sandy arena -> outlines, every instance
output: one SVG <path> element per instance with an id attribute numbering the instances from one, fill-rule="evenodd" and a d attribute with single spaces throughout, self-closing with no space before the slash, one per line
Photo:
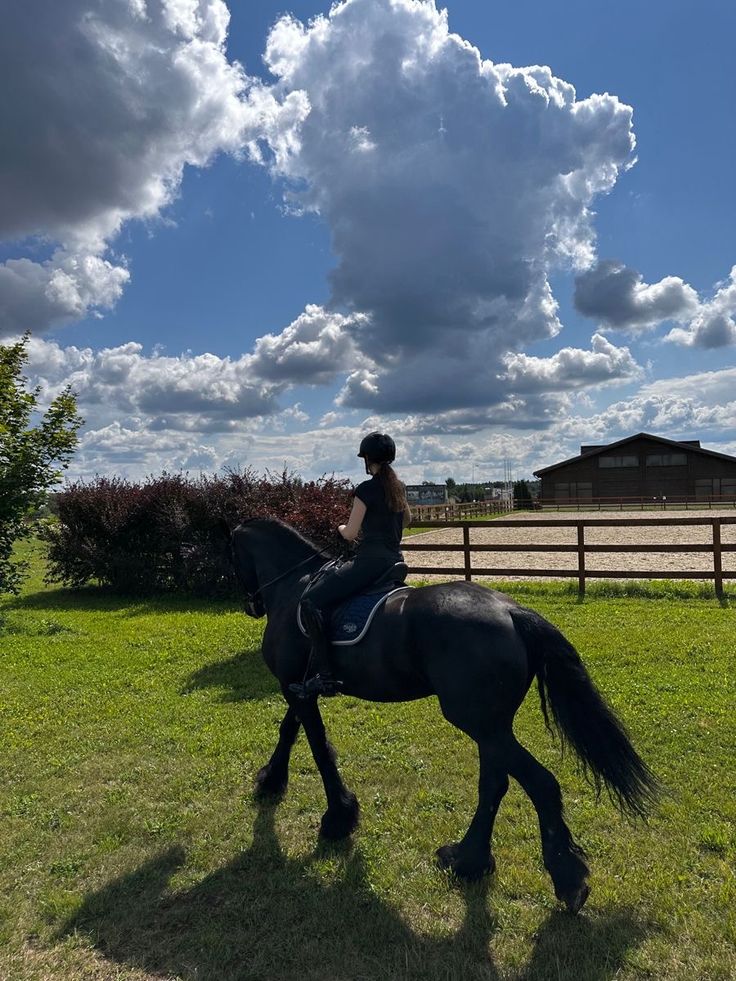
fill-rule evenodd
<path id="1" fill-rule="evenodd" d="M 626 578 L 637 578 L 637 572 L 652 571 L 661 572 L 664 579 L 671 572 L 693 571 L 693 579 L 713 570 L 712 553 L 586 553 L 586 570 L 620 570 L 626 572 Z M 585 530 L 585 544 L 712 544 L 711 525 L 692 526 L 590 527 Z M 577 570 L 577 554 L 548 552 L 489 552 L 471 552 L 471 568 Z M 470 544 L 577 544 L 577 529 L 573 527 L 539 527 L 519 528 L 471 527 Z M 510 516 L 512 520 L 549 519 L 580 519 L 621 518 L 634 521 L 650 518 L 736 517 L 736 509 L 728 508 L 709 511 L 623 512 L 576 512 L 572 513 L 536 512 Z M 463 552 L 424 551 L 418 552 L 406 550 L 405 557 L 410 566 L 463 568 Z M 404 544 L 462 544 L 462 528 L 447 528 L 425 532 L 406 538 Z M 722 556 L 724 576 L 736 579 L 736 552 L 725 552 Z M 722 544 L 736 544 L 736 523 L 721 526 Z M 418 574 L 409 578 L 428 580 L 444 577 Z M 503 575 L 508 580 L 531 578 L 526 576 Z"/>

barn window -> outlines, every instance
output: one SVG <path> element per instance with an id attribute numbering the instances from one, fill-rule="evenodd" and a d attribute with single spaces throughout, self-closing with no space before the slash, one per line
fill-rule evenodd
<path id="1" fill-rule="evenodd" d="M 566 500 L 589 499 L 592 497 L 592 482 L 574 482 L 555 483 L 555 500 Z"/>
<path id="2" fill-rule="evenodd" d="M 608 455 L 599 457 L 599 467 L 604 468 L 612 468 L 635 467 L 639 466 L 639 458 L 635 455 Z"/>
<path id="3" fill-rule="evenodd" d="M 697 499 L 724 498 L 731 499 L 736 498 L 736 478 L 719 478 L 701 478 L 696 480 L 695 485 Z"/>
<path id="4" fill-rule="evenodd" d="M 646 466 L 683 466 L 687 464 L 687 455 L 684 453 L 660 453 L 658 454 L 649 454 L 646 458 Z"/>

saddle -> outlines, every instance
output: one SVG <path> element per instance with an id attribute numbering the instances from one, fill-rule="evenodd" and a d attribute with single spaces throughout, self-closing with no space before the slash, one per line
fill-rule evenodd
<path id="1" fill-rule="evenodd" d="M 379 578 L 356 594 L 343 601 L 330 612 L 325 627 L 331 644 L 341 646 L 350 646 L 356 644 L 364 638 L 378 610 L 393 593 L 410 588 L 403 584 L 409 571 L 406 562 L 397 562 Z M 341 560 L 331 560 L 321 567 L 310 581 L 307 589 L 319 578 L 333 569 Z M 297 623 L 302 634 L 309 636 L 301 619 L 301 600 L 297 607 Z"/>

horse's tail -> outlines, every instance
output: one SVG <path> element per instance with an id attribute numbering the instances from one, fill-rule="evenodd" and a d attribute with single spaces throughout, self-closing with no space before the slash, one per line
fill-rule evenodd
<path id="1" fill-rule="evenodd" d="M 511 610 L 513 621 L 526 646 L 536 672 L 541 706 L 547 728 L 551 730 L 549 707 L 555 727 L 563 745 L 569 742 L 580 759 L 585 775 L 590 778 L 599 793 L 602 781 L 620 810 L 633 816 L 644 816 L 659 795 L 660 790 L 657 780 L 633 747 L 625 728 L 594 684 L 577 652 L 558 629 L 532 610 L 520 607 Z"/>

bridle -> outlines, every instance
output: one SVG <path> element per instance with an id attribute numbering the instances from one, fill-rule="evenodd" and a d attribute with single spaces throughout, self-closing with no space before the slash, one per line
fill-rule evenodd
<path id="1" fill-rule="evenodd" d="M 258 586 L 253 592 L 246 591 L 245 595 L 248 602 L 254 603 L 256 596 L 270 586 L 283 579 L 299 568 L 318 558 L 333 558 L 329 553 L 322 552 L 319 552 L 306 558 L 263 584 Z"/>

